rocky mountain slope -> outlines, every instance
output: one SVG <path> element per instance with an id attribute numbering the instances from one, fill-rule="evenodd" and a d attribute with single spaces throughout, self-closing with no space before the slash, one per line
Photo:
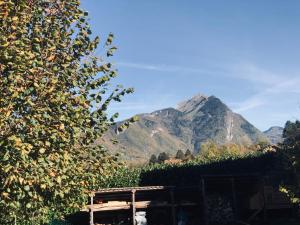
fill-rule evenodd
<path id="1" fill-rule="evenodd" d="M 173 155 L 180 149 L 184 150 L 189 149 L 194 152 L 200 152 L 201 143 L 211 140 L 219 144 L 231 143 L 244 144 L 252 144 L 266 139 L 265 135 L 247 121 L 240 115 L 233 112 L 219 99 L 213 96 L 207 97 L 203 95 L 197 95 L 189 100 L 179 104 L 177 108 L 168 108 L 145 114 L 137 115 L 141 119 L 124 132 L 116 135 L 113 129 L 106 134 L 99 142 L 103 143 L 113 152 L 117 152 L 121 154 L 123 158 L 131 160 L 142 160 L 149 159 L 151 154 L 157 154 L 164 151 Z M 118 144 L 113 145 L 110 139 L 116 139 Z"/>
<path id="2" fill-rule="evenodd" d="M 269 140 L 272 144 L 277 144 L 282 142 L 283 140 L 282 136 L 284 128 L 278 126 L 274 126 L 263 132 L 265 135 Z"/>

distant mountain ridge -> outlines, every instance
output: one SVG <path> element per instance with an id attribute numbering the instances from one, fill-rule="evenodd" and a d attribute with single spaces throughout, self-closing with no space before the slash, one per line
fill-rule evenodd
<path id="1" fill-rule="evenodd" d="M 151 154 L 157 154 L 161 152 L 166 152 L 173 155 L 180 149 L 184 150 L 189 149 L 195 152 L 199 152 L 202 143 L 210 140 L 220 144 L 230 143 L 245 144 L 252 144 L 260 141 L 267 140 L 265 135 L 240 115 L 234 112 L 230 109 L 218 98 L 214 96 L 207 96 L 199 94 L 186 101 L 179 104 L 177 108 L 168 108 L 149 113 L 139 114 L 140 120 L 131 126 L 125 132 L 115 135 L 113 127 L 99 142 L 104 143 L 111 151 L 120 153 L 125 159 L 134 160 L 142 160 L 149 159 Z M 109 139 L 117 139 L 118 144 L 114 145 L 110 143 Z"/>
<path id="2" fill-rule="evenodd" d="M 284 128 L 282 127 L 276 126 L 274 126 L 272 127 L 267 130 L 263 132 L 272 144 L 277 144 L 283 142 L 283 136 L 282 138 Z"/>

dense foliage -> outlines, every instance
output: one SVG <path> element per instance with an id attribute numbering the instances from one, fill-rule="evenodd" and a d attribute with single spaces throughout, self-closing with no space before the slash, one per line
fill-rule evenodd
<path id="1" fill-rule="evenodd" d="M 162 164 L 165 163 L 179 163 L 187 161 L 192 160 L 195 158 L 194 156 L 188 148 L 184 154 L 182 150 L 178 150 L 175 156 L 170 156 L 168 153 L 164 152 L 159 153 L 157 157 L 155 154 L 152 154 L 149 160 L 149 164 L 153 164 L 158 163 Z"/>
<path id="2" fill-rule="evenodd" d="M 90 26 L 87 21 L 87 13 L 80 8 L 80 0 L 0 0 L 0 7 L 0 224 L 28 224 L 32 225 L 46 223 L 50 215 L 57 217 L 64 213 L 80 207 L 85 202 L 88 191 L 102 185 L 118 166 L 116 158 L 108 155 L 102 147 L 90 147 L 93 141 L 103 134 L 118 115 L 108 118 L 106 111 L 110 101 L 120 101 L 120 97 L 133 90 L 120 87 L 110 91 L 108 82 L 116 76 L 116 72 L 108 59 L 117 48 L 112 45 L 113 37 L 111 33 L 105 44 L 105 57 L 99 59 L 95 55 L 95 50 L 99 44 L 99 37 L 92 38 Z"/>
<path id="3" fill-rule="evenodd" d="M 217 161 L 224 160 L 232 158 L 239 158 L 251 155 L 255 155 L 260 152 L 269 151 L 267 150 L 272 150 L 272 148 L 268 143 L 262 142 L 248 146 L 235 144 L 233 143 L 221 145 L 217 145 L 217 144 L 211 141 L 207 141 L 207 142 L 201 144 L 201 150 L 198 156 L 196 157 L 198 161 L 206 161 L 204 162 L 213 161 L 211 162 Z"/>
<path id="4" fill-rule="evenodd" d="M 248 154 L 243 156 L 233 157 L 224 159 L 206 160 L 200 159 L 191 160 L 181 164 L 158 164 L 143 168 L 141 172 L 141 176 L 139 177 L 140 185 L 196 185 L 200 183 L 201 176 L 210 175 L 229 175 L 233 174 L 250 175 L 254 174 L 261 175 L 277 172 L 281 172 L 284 170 L 284 166 L 281 162 L 276 153 L 269 152 L 267 153 L 262 153 Z"/>
<path id="5" fill-rule="evenodd" d="M 152 185 L 197 185 L 200 181 L 202 175 L 219 174 L 219 175 L 240 174 L 249 175 L 254 174 L 261 175 L 279 172 L 280 173 L 286 171 L 285 164 L 280 155 L 275 152 L 267 151 L 269 152 L 261 152 L 249 153 L 241 155 L 230 155 L 227 152 L 224 157 L 206 158 L 198 156 L 195 159 L 173 164 L 166 163 L 164 164 L 160 163 L 152 164 L 146 166 L 135 168 L 126 167 L 122 170 L 120 170 L 112 176 L 110 182 L 106 187 L 120 187 L 129 186 Z"/>
<path id="6" fill-rule="evenodd" d="M 287 162 L 286 166 L 293 171 L 294 175 L 294 184 L 292 185 L 285 185 L 280 189 L 284 192 L 288 194 L 291 199 L 294 203 L 300 204 L 300 121 L 298 121 L 292 122 L 288 121 L 285 126 L 285 128 L 283 134 L 284 142 L 281 146 L 282 150 L 281 149 L 281 154 L 287 159 L 286 162 Z"/>

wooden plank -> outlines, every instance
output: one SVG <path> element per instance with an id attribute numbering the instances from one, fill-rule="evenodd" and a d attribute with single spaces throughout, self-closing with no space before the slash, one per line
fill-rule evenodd
<path id="1" fill-rule="evenodd" d="M 262 213 L 260 212 L 264 209 L 259 209 L 255 211 L 247 220 L 249 222 L 253 220 L 259 213 Z"/>
<path id="2" fill-rule="evenodd" d="M 94 218 L 93 203 L 94 199 L 92 198 L 94 197 L 93 192 L 90 198 L 90 202 L 91 200 L 90 205 L 91 203 L 90 214 L 90 225 L 94 225 Z"/>
<path id="3" fill-rule="evenodd" d="M 203 213 L 204 225 L 208 225 L 209 224 L 208 211 L 207 201 L 206 194 L 205 181 L 202 177 L 201 182 L 201 193 L 202 199 Z"/>
<path id="4" fill-rule="evenodd" d="M 135 200 L 136 202 L 135 197 L 136 190 L 132 190 L 132 224 L 135 225 L 136 225 L 135 214 L 136 216 L 136 203 Z"/>
<path id="5" fill-rule="evenodd" d="M 233 178 L 231 178 L 231 183 L 232 197 L 233 207 L 234 219 L 237 220 L 238 220 L 238 216 L 239 218 L 238 214 L 237 199 L 236 192 L 235 179 Z"/>
<path id="6" fill-rule="evenodd" d="M 172 188 L 170 191 L 171 203 L 172 210 L 171 208 L 172 212 L 172 221 L 173 225 L 176 225 L 177 221 L 176 220 L 176 213 L 175 202 L 174 195 L 174 191 Z"/>
<path id="7" fill-rule="evenodd" d="M 124 210 L 128 210 L 132 207 L 131 203 L 125 202 L 119 202 L 119 204 L 114 203 L 114 204 L 107 203 L 97 204 L 93 204 L 93 206 L 89 205 L 88 205 L 86 209 L 82 210 L 83 211 L 90 211 L 91 208 L 94 212 L 103 211 L 107 211 Z M 155 201 L 138 201 L 140 202 L 135 202 L 135 208 L 138 209 L 143 209 L 161 207 L 172 207 L 172 204 L 170 204 L 167 202 L 163 201 L 159 202 Z M 181 202 L 183 203 L 173 204 L 173 205 L 175 208 L 181 206 L 179 207 L 192 206 L 197 206 L 198 204 L 194 202 Z"/>
<path id="8" fill-rule="evenodd" d="M 93 209 L 90 209 L 90 225 L 94 225 L 94 213 Z"/>
<path id="9" fill-rule="evenodd" d="M 146 186 L 142 187 L 133 187 L 115 188 L 109 188 L 101 189 L 97 191 L 93 192 L 96 194 L 107 193 L 124 192 L 129 192 L 129 194 L 132 190 L 141 191 L 145 191 L 162 190 L 167 190 L 171 188 L 173 188 L 173 186 Z"/>
<path id="10" fill-rule="evenodd" d="M 266 200 L 265 185 L 265 179 L 263 176 L 261 179 L 261 188 L 263 199 L 263 218 L 265 222 L 267 219 L 267 211 Z"/>

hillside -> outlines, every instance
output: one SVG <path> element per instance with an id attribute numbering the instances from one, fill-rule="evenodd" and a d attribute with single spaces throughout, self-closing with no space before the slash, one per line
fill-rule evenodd
<path id="1" fill-rule="evenodd" d="M 267 137 L 240 115 L 233 112 L 219 99 L 214 96 L 209 97 L 202 95 L 197 95 L 192 98 L 179 104 L 177 108 L 168 108 L 145 114 L 138 115 L 141 119 L 124 132 L 116 135 L 113 127 L 99 142 L 104 143 L 111 151 L 120 153 L 125 159 L 142 161 L 149 158 L 151 154 L 157 154 L 164 151 L 173 155 L 180 149 L 189 149 L 195 152 L 200 152 L 201 143 L 211 140 L 219 144 L 233 143 L 242 144 L 252 144 L 262 140 L 266 140 Z M 110 139 L 118 139 L 118 144 L 114 145 L 110 143 Z"/>

